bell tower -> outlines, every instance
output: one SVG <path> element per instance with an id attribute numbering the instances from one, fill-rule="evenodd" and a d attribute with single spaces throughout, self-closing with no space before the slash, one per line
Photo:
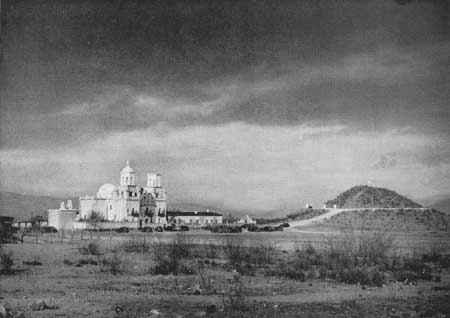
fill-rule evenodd
<path id="1" fill-rule="evenodd" d="M 121 170 L 120 177 L 120 186 L 126 187 L 131 186 L 136 186 L 136 179 L 134 170 L 130 167 L 130 165 L 129 160 L 126 160 L 126 166 Z"/>

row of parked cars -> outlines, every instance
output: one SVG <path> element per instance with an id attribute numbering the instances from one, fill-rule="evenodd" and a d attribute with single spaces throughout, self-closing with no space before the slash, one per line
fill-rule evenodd
<path id="1" fill-rule="evenodd" d="M 58 231 L 55 227 L 49 226 L 42 226 L 38 227 L 29 227 L 25 229 L 24 230 L 25 233 L 37 233 L 35 232 L 44 233 L 57 233 Z M 17 227 L 12 227 L 12 230 L 16 232 L 19 232 L 20 229 Z"/>
<path id="2" fill-rule="evenodd" d="M 141 232 L 162 232 L 166 231 L 170 232 L 183 231 L 189 231 L 189 227 L 185 225 L 182 225 L 178 227 L 174 225 L 167 225 L 162 226 L 156 226 L 155 228 L 149 227 L 151 226 L 146 226 L 140 229 Z"/>
<path id="3" fill-rule="evenodd" d="M 277 226 L 265 225 L 267 226 L 259 226 L 255 224 L 231 225 L 222 224 L 220 225 L 208 225 L 202 228 L 208 230 L 214 233 L 239 233 L 246 229 L 249 232 L 267 232 L 282 231 L 286 228 L 290 226 L 289 223 L 284 223 Z"/>

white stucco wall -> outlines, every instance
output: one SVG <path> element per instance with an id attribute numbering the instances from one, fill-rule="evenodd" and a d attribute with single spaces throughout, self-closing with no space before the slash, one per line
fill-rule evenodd
<path id="1" fill-rule="evenodd" d="M 75 210 L 68 210 L 54 209 L 52 210 L 48 210 L 48 225 L 54 227 L 58 230 L 65 229 L 73 229 L 73 224 L 75 221 L 77 217 L 77 211 Z"/>

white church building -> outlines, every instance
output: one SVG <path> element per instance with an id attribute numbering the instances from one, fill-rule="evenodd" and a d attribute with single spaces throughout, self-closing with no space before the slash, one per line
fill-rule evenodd
<path id="1" fill-rule="evenodd" d="M 117 222 L 127 221 L 134 222 L 140 222 L 140 226 L 144 223 L 166 223 L 167 199 L 167 194 L 161 183 L 161 175 L 154 173 L 147 173 L 147 185 L 142 187 L 137 186 L 137 178 L 127 159 L 125 167 L 120 171 L 119 187 L 108 183 L 101 185 L 95 196 L 85 196 L 79 198 L 79 216 L 80 220 L 88 219 L 93 212 L 100 214 L 105 220 Z"/>

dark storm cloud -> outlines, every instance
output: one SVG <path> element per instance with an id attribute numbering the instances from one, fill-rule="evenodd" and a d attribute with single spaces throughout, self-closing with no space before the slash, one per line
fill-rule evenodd
<path id="1" fill-rule="evenodd" d="M 375 129 L 400 125 L 410 125 L 448 131 L 448 76 L 449 5 L 447 1 L 418 1 L 405 5 L 392 1 L 292 1 L 286 2 L 270 1 L 32 1 L 5 1 L 4 7 L 1 106 L 2 147 L 53 145 L 83 138 L 101 136 L 109 132 L 133 130 L 164 122 L 174 126 L 217 124 L 231 121 L 244 121 L 255 124 L 288 125 L 312 121 L 327 122 L 339 121 L 346 124 Z M 136 105 L 140 95 L 156 98 L 158 105 Z M 361 62 L 360 56 L 368 60 L 354 77 L 352 66 Z M 390 75 L 389 69 L 401 71 L 400 76 Z M 344 59 L 343 76 L 337 70 Z M 383 54 L 384 49 L 402 54 Z M 313 70 L 304 68 L 313 64 Z M 389 77 L 384 85 L 383 76 Z M 373 79 L 372 72 L 379 73 Z"/>

